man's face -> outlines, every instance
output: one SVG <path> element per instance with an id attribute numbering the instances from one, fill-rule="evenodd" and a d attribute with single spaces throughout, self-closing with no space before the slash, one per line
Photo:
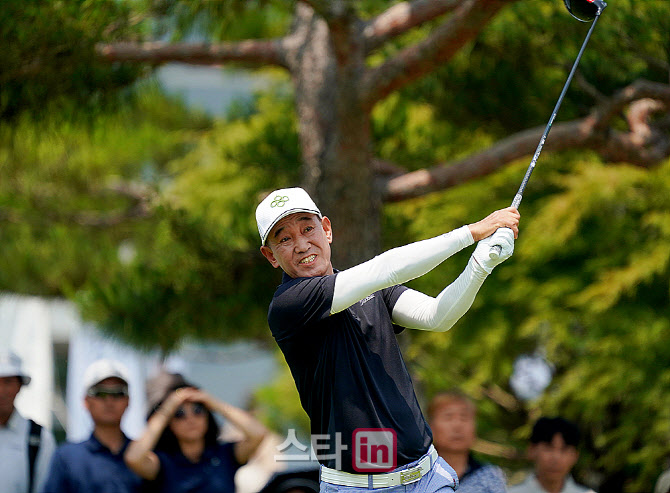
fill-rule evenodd
<path id="1" fill-rule="evenodd" d="M 8 416 L 12 413 L 15 399 L 21 387 L 21 381 L 20 377 L 14 376 L 10 376 L 6 377 L 0 377 L 0 415 Z"/>
<path id="2" fill-rule="evenodd" d="M 433 432 L 435 446 L 440 450 L 444 450 L 459 453 L 464 453 L 470 450 L 474 442 L 476 436 L 475 413 L 472 405 L 466 402 L 457 400 L 453 400 L 437 408 L 432 417 L 429 424 Z"/>
<path id="3" fill-rule="evenodd" d="M 538 478 L 545 478 L 549 481 L 555 482 L 562 481 L 569 473 L 575 464 L 578 458 L 578 453 L 576 447 L 571 445 L 566 444 L 561 434 L 558 433 L 553 436 L 551 443 L 542 442 L 535 444 L 531 444 L 528 451 L 529 458 L 535 462 L 535 472 Z"/>
<path id="4" fill-rule="evenodd" d="M 88 410 L 95 425 L 108 426 L 120 426 L 122 417 L 129 404 L 129 399 L 127 395 L 127 385 L 123 380 L 114 377 L 105 379 L 94 386 L 95 395 L 85 397 L 85 406 Z M 126 395 L 123 395 L 123 389 L 126 389 Z"/>
<path id="5" fill-rule="evenodd" d="M 296 213 L 281 219 L 272 229 L 266 240 L 266 245 L 261 247 L 261 252 L 275 268 L 279 267 L 292 278 L 305 277 L 312 277 L 333 274 L 330 245 L 332 241 L 332 231 L 330 221 L 326 216 L 321 219 L 316 215 L 308 213 Z"/>

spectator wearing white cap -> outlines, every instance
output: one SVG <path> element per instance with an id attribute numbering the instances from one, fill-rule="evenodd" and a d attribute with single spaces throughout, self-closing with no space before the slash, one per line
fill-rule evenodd
<path id="1" fill-rule="evenodd" d="M 24 418 L 14 406 L 14 402 L 22 386 L 30 384 L 31 379 L 22 369 L 22 361 L 15 353 L 3 349 L 0 353 L 0 475 L 3 493 L 34 493 L 40 491 L 46 477 L 50 460 L 55 448 L 55 441 L 52 433 L 31 420 Z"/>
<path id="2" fill-rule="evenodd" d="M 121 420 L 129 404 L 128 381 L 128 371 L 120 362 L 107 359 L 101 359 L 91 364 L 84 373 L 84 405 L 90 414 L 94 424 L 94 429 L 89 439 L 80 443 L 65 443 L 56 450 L 52 460 L 48 478 L 42 493 L 128 493 L 140 491 L 141 479 L 127 468 L 123 460 L 123 455 L 130 441 L 121 430 Z"/>

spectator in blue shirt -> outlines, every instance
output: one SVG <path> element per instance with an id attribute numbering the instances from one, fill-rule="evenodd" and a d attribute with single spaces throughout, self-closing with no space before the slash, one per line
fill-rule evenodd
<path id="1" fill-rule="evenodd" d="M 234 477 L 238 468 L 252 456 L 266 435 L 265 427 L 247 412 L 219 400 L 186 382 L 178 383 L 154 409 L 148 420 L 146 429 L 139 439 L 131 443 L 124 457 L 129 467 L 148 482 L 148 486 L 154 491 L 162 493 L 231 493 L 235 491 Z M 232 443 L 219 441 L 219 429 L 212 412 L 219 414 L 242 432 L 242 440 Z"/>
<path id="2" fill-rule="evenodd" d="M 141 478 L 127 468 L 123 460 L 123 454 L 130 441 L 121 430 L 121 419 L 129 404 L 127 371 L 124 366 L 113 360 L 103 359 L 95 362 L 87 368 L 84 377 L 86 392 L 84 403 L 94 423 L 94 429 L 90 439 L 80 443 L 67 443 L 60 446 L 54 454 L 43 493 L 131 493 L 140 492 Z"/>
<path id="3" fill-rule="evenodd" d="M 467 396 L 459 391 L 452 390 L 439 393 L 433 397 L 428 408 L 428 421 L 433 434 L 434 445 L 439 455 L 447 461 L 455 470 L 459 479 L 458 493 L 504 493 L 506 489 L 506 480 L 503 472 L 498 466 L 480 462 L 472 455 L 471 450 L 476 439 L 476 407 L 473 401 Z"/>

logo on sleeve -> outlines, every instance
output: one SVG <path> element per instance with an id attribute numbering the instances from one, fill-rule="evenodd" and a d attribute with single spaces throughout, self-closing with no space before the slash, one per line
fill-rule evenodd
<path id="1" fill-rule="evenodd" d="M 372 299 L 376 297 L 374 296 L 376 295 L 372 294 L 368 296 L 360 301 L 360 305 L 363 305 Z"/>

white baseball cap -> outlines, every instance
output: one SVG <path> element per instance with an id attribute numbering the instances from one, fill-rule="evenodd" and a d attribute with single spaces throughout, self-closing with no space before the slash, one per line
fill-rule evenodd
<path id="1" fill-rule="evenodd" d="M 124 365 L 117 361 L 109 359 L 100 359 L 89 365 L 84 374 L 83 381 L 85 391 L 87 391 L 100 382 L 108 378 L 118 378 L 124 381 L 127 385 L 129 381 L 128 372 L 127 368 Z"/>
<path id="2" fill-rule="evenodd" d="M 321 218 L 322 214 L 307 192 L 303 188 L 296 187 L 275 190 L 266 197 L 258 206 L 256 210 L 256 219 L 260 237 L 263 245 L 264 245 L 268 235 L 276 223 L 281 219 L 289 215 L 300 212 L 306 212 L 316 214 Z"/>
<path id="3" fill-rule="evenodd" d="M 0 353 L 0 377 L 11 377 L 15 376 L 20 378 L 23 385 L 27 385 L 31 382 L 31 377 L 25 374 L 22 370 L 22 360 L 17 354 L 9 350 L 2 350 Z"/>

